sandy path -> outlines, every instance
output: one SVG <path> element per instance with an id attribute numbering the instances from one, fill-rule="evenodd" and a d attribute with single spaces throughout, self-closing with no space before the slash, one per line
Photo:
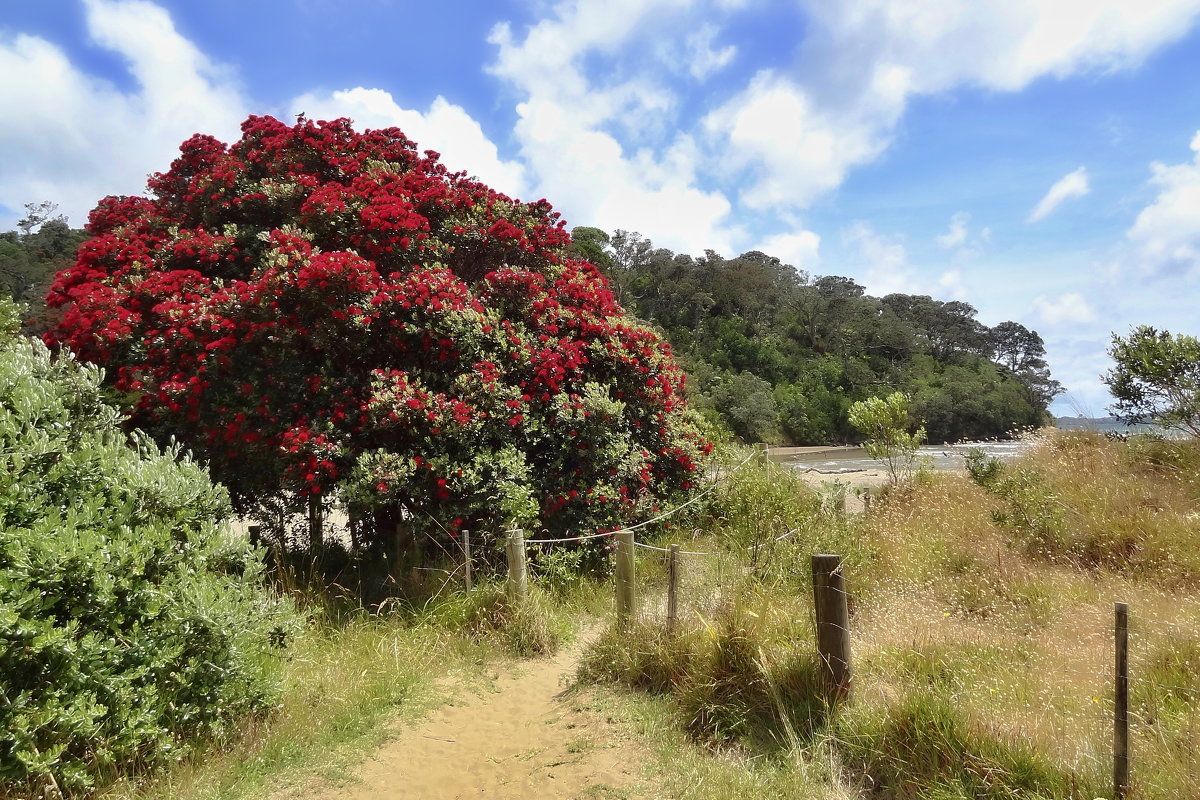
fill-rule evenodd
<path id="1" fill-rule="evenodd" d="M 468 690 L 421 722 L 399 729 L 394 737 L 352 771 L 345 786 L 295 789 L 273 795 L 272 800 L 385 800 L 394 799 L 449 800 L 463 798 L 563 800 L 577 798 L 591 800 L 645 796 L 637 785 L 646 756 L 615 722 L 588 707 L 585 697 L 564 691 L 584 645 L 581 641 L 554 658 L 520 663 L 512 675 L 503 675 L 477 695 Z"/>

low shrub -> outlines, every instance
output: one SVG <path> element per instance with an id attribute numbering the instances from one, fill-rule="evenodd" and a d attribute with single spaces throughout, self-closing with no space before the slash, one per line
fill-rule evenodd
<path id="1" fill-rule="evenodd" d="M 192 737 L 223 737 L 237 718 L 269 709 L 277 694 L 277 657 L 298 623 L 287 605 L 261 589 L 259 555 L 219 527 L 230 509 L 225 491 L 212 485 L 205 471 L 177 451 L 162 452 L 145 438 L 120 432 L 121 414 L 102 400 L 99 369 L 81 366 L 67 356 L 53 358 L 42 344 L 16 336 L 16 309 L 0 299 L 0 731 L 0 785 L 20 794 L 54 790 L 73 796 L 128 770 L 178 757 Z"/>

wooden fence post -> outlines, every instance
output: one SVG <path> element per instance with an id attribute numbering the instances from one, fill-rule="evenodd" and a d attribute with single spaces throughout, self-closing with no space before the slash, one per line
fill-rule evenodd
<path id="1" fill-rule="evenodd" d="M 473 586 L 471 545 L 470 534 L 469 530 L 464 529 L 461 534 L 464 562 L 464 584 L 466 591 L 470 591 Z"/>
<path id="2" fill-rule="evenodd" d="M 675 633 L 678 621 L 678 597 L 679 561 L 680 547 L 676 543 L 669 546 L 668 561 L 668 583 L 667 606 L 667 623 L 668 633 Z"/>
<path id="3" fill-rule="evenodd" d="M 524 535 L 522 530 L 514 528 L 507 532 L 506 543 L 508 570 L 507 592 L 510 600 L 515 602 L 526 598 L 528 594 L 528 584 Z"/>
<path id="4" fill-rule="evenodd" d="M 634 535 L 632 531 L 625 530 L 614 534 L 617 540 L 616 561 L 616 612 L 618 625 L 627 625 L 634 612 L 635 600 L 634 546 Z"/>
<path id="5" fill-rule="evenodd" d="M 849 698 L 852 682 L 849 621 L 847 597 L 841 566 L 842 556 L 830 554 L 817 554 L 812 556 L 812 566 L 816 619 L 818 652 L 825 667 L 825 675 L 837 700 Z"/>
<path id="6" fill-rule="evenodd" d="M 309 540 L 310 555 L 317 555 L 323 547 L 323 510 L 320 495 L 310 495 L 308 502 Z"/>
<path id="7" fill-rule="evenodd" d="M 1129 795 L 1129 732 L 1128 709 L 1128 607 L 1126 603 L 1117 602 L 1114 607 L 1115 662 L 1113 780 L 1114 799 L 1121 800 Z"/>

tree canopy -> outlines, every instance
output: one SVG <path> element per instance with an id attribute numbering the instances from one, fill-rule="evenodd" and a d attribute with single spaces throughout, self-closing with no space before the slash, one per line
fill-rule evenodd
<path id="1" fill-rule="evenodd" d="M 1114 334 L 1108 353 L 1116 364 L 1101 377 L 1117 402 L 1109 409 L 1120 420 L 1129 424 L 1152 422 L 1200 437 L 1200 341 L 1191 335 L 1175 334 L 1143 325 L 1132 329 L 1128 338 Z"/>
<path id="2" fill-rule="evenodd" d="M 854 440 L 859 436 L 847 417 L 851 403 L 901 390 L 912 396 L 912 415 L 923 422 L 932 441 L 998 437 L 1045 422 L 1047 405 L 1063 388 L 1049 376 L 1041 336 L 1016 322 L 1003 322 L 991 329 L 979 322 L 971 304 L 903 293 L 873 298 L 853 279 L 837 275 L 817 276 L 795 269 L 770 255 L 755 250 L 729 259 L 711 251 L 695 257 L 658 248 L 640 235 L 621 230 L 610 234 L 590 228 L 577 230 L 576 252 L 604 268 L 629 310 L 662 329 L 693 378 L 691 399 L 697 408 L 744 439 L 812 444 Z"/>
<path id="3" fill-rule="evenodd" d="M 56 213 L 56 207 L 52 202 L 26 203 L 26 215 L 18 221 L 16 230 L 0 233 L 0 294 L 30 307 L 28 313 L 36 319 L 34 328 L 43 328 L 50 323 L 46 318 L 45 296 L 56 272 L 73 265 L 78 245 L 88 237 L 82 230 L 72 229 L 65 218 Z"/>
<path id="4" fill-rule="evenodd" d="M 243 509 L 280 491 L 317 497 L 338 489 L 360 506 L 390 509 L 435 532 L 480 524 L 492 530 L 514 521 L 560 533 L 576 526 L 615 526 L 642 504 L 691 487 L 706 444 L 683 400 L 684 376 L 658 336 L 625 315 L 601 273 L 569 251 L 570 238 L 548 202 L 520 203 L 444 166 L 433 151 L 420 152 L 398 129 L 355 132 L 348 121 L 283 123 L 270 117 L 251 117 L 242 125 L 243 138 L 229 146 L 202 134 L 188 139 L 169 171 L 151 176 L 148 197 L 108 197 L 92 212 L 77 263 L 57 276 L 50 302 L 64 307 L 63 319 L 48 337 L 89 361 L 110 367 L 112 384 L 131 398 L 135 422 L 163 440 L 174 437 L 201 453 Z"/>

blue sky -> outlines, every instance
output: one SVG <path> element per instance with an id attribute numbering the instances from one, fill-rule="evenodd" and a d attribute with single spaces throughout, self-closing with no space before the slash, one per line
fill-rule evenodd
<path id="1" fill-rule="evenodd" d="M 1141 323 L 1200 335 L 1200 0 L 531 0 L 524 2 L 345 0 L 43 0 L 0 5 L 0 229 L 12 228 L 23 203 L 51 199 L 78 225 L 100 196 L 141 192 L 146 174 L 166 168 L 181 140 L 199 130 L 231 141 L 247 114 L 349 116 L 364 128 L 396 125 L 446 161 L 521 199 L 548 198 L 572 224 L 639 231 L 659 245 L 685 252 L 764 250 L 809 273 L 850 275 L 876 294 L 900 291 L 971 302 L 987 325 L 1014 319 L 1044 335 L 1053 372 L 1070 390 L 1054 410 L 1100 414 L 1110 401 L 1098 379 L 1110 335 Z"/>

